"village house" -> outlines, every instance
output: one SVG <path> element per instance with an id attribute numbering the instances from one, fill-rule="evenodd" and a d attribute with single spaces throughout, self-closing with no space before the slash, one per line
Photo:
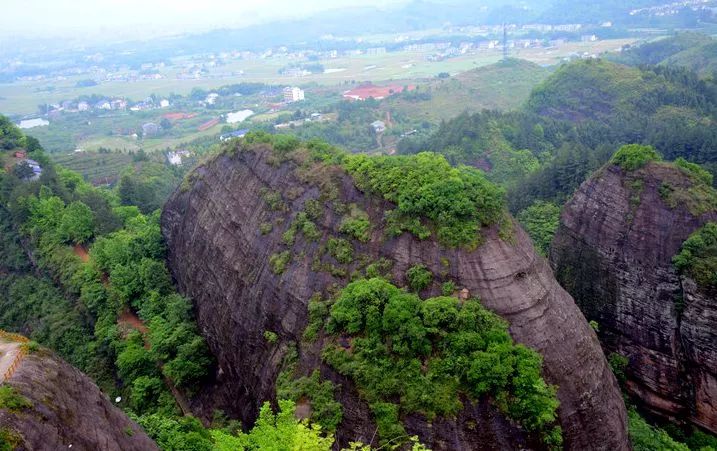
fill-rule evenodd
<path id="1" fill-rule="evenodd" d="M 248 129 L 244 129 L 242 130 L 238 130 L 228 133 L 220 135 L 220 141 L 224 142 L 234 138 L 243 138 L 247 134 L 249 130 Z"/>
<path id="2" fill-rule="evenodd" d="M 383 133 L 386 129 L 386 124 L 382 121 L 378 120 L 371 123 L 371 127 L 372 127 L 375 133 L 380 134 L 378 133 Z"/>
<path id="3" fill-rule="evenodd" d="M 29 166 L 32 171 L 32 175 L 24 178 L 27 180 L 38 180 L 42 174 L 42 169 L 40 165 L 37 161 L 30 159 L 23 159 L 16 164 L 16 166 L 25 165 Z"/>
<path id="4" fill-rule="evenodd" d="M 110 110 L 113 108 L 108 100 L 102 100 L 95 104 L 95 108 L 97 109 L 106 110 Z"/>
<path id="5" fill-rule="evenodd" d="M 150 122 L 142 125 L 142 132 L 143 136 L 153 136 L 159 133 L 160 128 L 156 123 Z"/>
<path id="6" fill-rule="evenodd" d="M 123 99 L 115 99 L 111 101 L 111 109 L 116 110 L 123 110 L 127 108 L 127 102 Z"/>
<path id="7" fill-rule="evenodd" d="M 289 103 L 305 100 L 305 92 L 301 89 L 297 87 L 284 87 L 283 92 L 284 102 Z"/>

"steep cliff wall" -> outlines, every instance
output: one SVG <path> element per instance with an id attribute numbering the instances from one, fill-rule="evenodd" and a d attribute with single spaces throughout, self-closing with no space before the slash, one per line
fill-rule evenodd
<path id="1" fill-rule="evenodd" d="M 217 387 L 204 395 L 201 405 L 207 412 L 216 406 L 230 409 L 245 421 L 252 421 L 262 400 L 273 398 L 281 362 L 289 342 L 300 342 L 307 322 L 307 303 L 314 293 L 329 293 L 336 287 L 343 287 L 362 260 L 375 261 L 383 257 L 392 263 L 390 274 L 397 283 L 404 284 L 407 268 L 421 262 L 436 275 L 435 281 L 423 294 L 439 294 L 441 281 L 451 280 L 509 322 L 513 338 L 543 354 L 546 381 L 559 386 L 560 418 L 567 449 L 628 449 L 625 408 L 615 380 L 602 353 L 597 338 L 568 294 L 557 284 L 546 261 L 536 255 L 528 236 L 516 225 L 512 240 L 500 240 L 497 226 L 482 231 L 487 240 L 474 251 L 447 249 L 432 240 L 421 241 L 406 233 L 390 240 L 376 227 L 367 242 L 351 241 L 356 258 L 344 268 L 346 272 L 321 269 L 331 259 L 323 253 L 327 237 L 339 235 L 341 217 L 326 199 L 321 201 L 322 213 L 317 225 L 322 238 L 312 243 L 298 235 L 292 249 L 293 258 L 280 275 L 273 272 L 270 258 L 283 250 L 282 236 L 307 200 L 320 198 L 327 187 L 306 180 L 331 180 L 343 205 L 353 204 L 367 213 L 373 224 L 383 224 L 384 211 L 392 209 L 385 201 L 359 192 L 350 177 L 336 167 L 304 168 L 291 161 L 277 162 L 270 149 L 252 149 L 231 156 L 223 154 L 195 171 L 192 184 L 175 193 L 163 211 L 162 226 L 169 248 L 169 266 L 181 290 L 195 300 L 200 328 L 219 363 Z M 403 419 L 407 430 L 435 449 L 516 449 L 537 446 L 493 407 L 469 404 L 455 419 L 435 419 L 432 423 L 417 414 Z M 322 377 L 341 384 L 337 399 L 344 405 L 343 420 L 337 432 L 337 438 L 370 441 L 375 432 L 370 412 L 350 382 L 322 363 L 318 344 L 301 344 L 299 366 L 306 372 L 320 367 Z M 272 209 L 265 200 L 267 193 L 279 193 L 288 209 Z M 278 333 L 278 343 L 272 343 L 264 337 L 265 330 Z M 319 178 L 311 171 L 324 171 Z"/>
<path id="2" fill-rule="evenodd" d="M 90 379 L 79 371 L 44 349 L 25 356 L 11 378 L 3 383 L 3 387 L 10 386 L 14 393 L 29 402 L 27 406 L 16 409 L 0 409 L 0 431 L 7 433 L 18 450 L 37 451 L 54 451 L 60 449 L 95 451 L 135 450 L 140 451 L 159 449 L 139 426 L 132 421 L 108 399 Z"/>
<path id="3" fill-rule="evenodd" d="M 717 219 L 707 191 L 701 190 L 684 170 L 667 163 L 652 162 L 637 171 L 627 173 L 617 166 L 609 165 L 581 186 L 562 213 L 561 223 L 551 250 L 551 258 L 558 280 L 573 296 L 587 318 L 598 322 L 601 340 L 607 354 L 615 352 L 628 358 L 627 390 L 648 409 L 671 420 L 688 419 L 712 431 L 717 431 L 717 372 L 715 363 L 717 356 L 717 305 L 714 298 L 697 289 L 691 280 L 679 278 L 671 261 L 687 237 L 706 222 Z"/>

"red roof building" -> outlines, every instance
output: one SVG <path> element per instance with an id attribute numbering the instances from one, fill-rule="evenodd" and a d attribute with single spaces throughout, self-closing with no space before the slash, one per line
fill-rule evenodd
<path id="1" fill-rule="evenodd" d="M 200 125 L 198 128 L 199 131 L 203 131 L 207 130 L 216 125 L 220 123 L 220 119 L 216 118 L 206 122 Z"/>
<path id="2" fill-rule="evenodd" d="M 403 92 L 404 86 L 397 85 L 379 86 L 369 84 L 359 86 L 343 93 L 343 97 L 347 99 L 356 100 L 366 100 L 369 98 L 373 98 L 377 100 L 380 100 L 395 94 Z M 404 88 L 410 91 L 415 89 L 415 85 L 410 85 Z"/>

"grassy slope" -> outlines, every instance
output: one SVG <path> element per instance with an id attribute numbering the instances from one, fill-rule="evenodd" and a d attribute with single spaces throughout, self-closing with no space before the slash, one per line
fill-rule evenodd
<path id="1" fill-rule="evenodd" d="M 528 99 L 531 90 L 550 74 L 550 70 L 524 60 L 511 59 L 507 61 L 476 69 L 463 73 L 449 79 L 433 81 L 427 88 L 421 87 L 424 91 L 429 89 L 432 95 L 430 100 L 413 102 L 400 98 L 390 99 L 385 102 L 385 108 L 404 115 L 418 118 L 434 123 L 450 119 L 466 111 L 475 112 L 485 109 L 509 110 L 517 108 Z"/>

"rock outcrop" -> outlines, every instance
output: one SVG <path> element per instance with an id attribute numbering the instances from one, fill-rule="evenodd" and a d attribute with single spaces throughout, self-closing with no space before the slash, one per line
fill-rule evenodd
<path id="1" fill-rule="evenodd" d="M 684 240 L 707 221 L 717 220 L 717 215 L 706 196 L 695 191 L 695 183 L 686 171 L 667 163 L 653 162 L 638 171 L 626 172 L 614 165 L 608 165 L 583 184 L 565 207 L 551 250 L 551 261 L 559 281 L 572 295 L 587 318 L 598 322 L 600 339 L 607 354 L 618 353 L 628 358 L 626 388 L 646 410 L 673 421 L 689 421 L 717 433 L 717 304 L 715 298 L 697 289 L 693 281 L 679 276 L 672 264 L 672 257 L 678 253 Z"/>
<path id="2" fill-rule="evenodd" d="M 349 282 L 348 276 L 319 269 L 329 256 L 321 252 L 328 236 L 338 236 L 342 217 L 331 208 L 331 200 L 322 201 L 322 219 L 316 223 L 322 236 L 317 242 L 308 242 L 299 234 L 292 248 L 293 259 L 279 276 L 272 271 L 269 258 L 285 249 L 281 236 L 308 199 L 317 199 L 333 186 L 343 205 L 354 204 L 368 214 L 373 224 L 382 224 L 385 210 L 393 208 L 383 200 L 362 194 L 342 170 L 328 166 L 308 168 L 293 161 L 278 161 L 270 149 L 255 148 L 217 157 L 193 172 L 191 185 L 182 187 L 169 199 L 162 216 L 162 227 L 169 249 L 169 267 L 182 292 L 194 299 L 199 326 L 218 362 L 216 386 L 201 395 L 198 407 L 208 414 L 216 407 L 227 409 L 249 424 L 254 419 L 260 403 L 275 396 L 275 383 L 287 345 L 300 342 L 307 322 L 307 303 L 314 293 L 326 293 Z M 516 224 L 511 241 L 498 238 L 498 227 L 484 229 L 485 242 L 474 251 L 447 249 L 432 240 L 421 241 L 408 234 L 390 240 L 376 227 L 367 243 L 352 240 L 355 256 L 365 255 L 372 261 L 384 258 L 393 263 L 390 271 L 394 281 L 404 284 L 406 269 L 417 263 L 425 264 L 438 278 L 423 295 L 439 294 L 439 281 L 451 279 L 509 322 L 513 339 L 540 352 L 544 358 L 544 376 L 548 382 L 559 386 L 559 415 L 567 450 L 628 449 L 625 407 L 615 379 L 600 348 L 599 342 L 570 296 L 555 281 L 547 261 L 537 256 L 527 235 Z M 408 433 L 417 435 L 432 449 L 521 449 L 538 447 L 518 428 L 487 403 L 466 404 L 457 418 L 429 421 L 417 414 L 402 419 Z M 370 412 L 351 382 L 321 362 L 320 346 L 301 344 L 298 367 L 307 372 L 320 367 L 322 377 L 341 385 L 337 397 L 345 411 L 336 436 L 341 442 L 360 439 L 369 442 L 376 431 Z M 279 193 L 288 209 L 272 209 L 264 199 L 267 193 Z M 279 341 L 273 344 L 263 337 L 265 331 L 277 332 Z M 347 265 L 345 274 L 350 274 L 360 264 L 356 261 Z M 331 181 L 330 188 L 324 184 L 307 180 Z"/>
<path id="3" fill-rule="evenodd" d="M 6 380 L 2 385 L 11 387 L 14 393 L 30 402 L 29 406 L 11 410 L 0 408 L 0 429 L 11 437 L 18 450 L 37 451 L 52 451 L 63 449 L 94 451 L 99 450 L 107 451 L 124 450 L 149 451 L 159 449 L 138 425 L 129 419 L 120 409 L 116 408 L 90 379 L 80 371 L 43 349 L 25 356 L 10 379 Z"/>

